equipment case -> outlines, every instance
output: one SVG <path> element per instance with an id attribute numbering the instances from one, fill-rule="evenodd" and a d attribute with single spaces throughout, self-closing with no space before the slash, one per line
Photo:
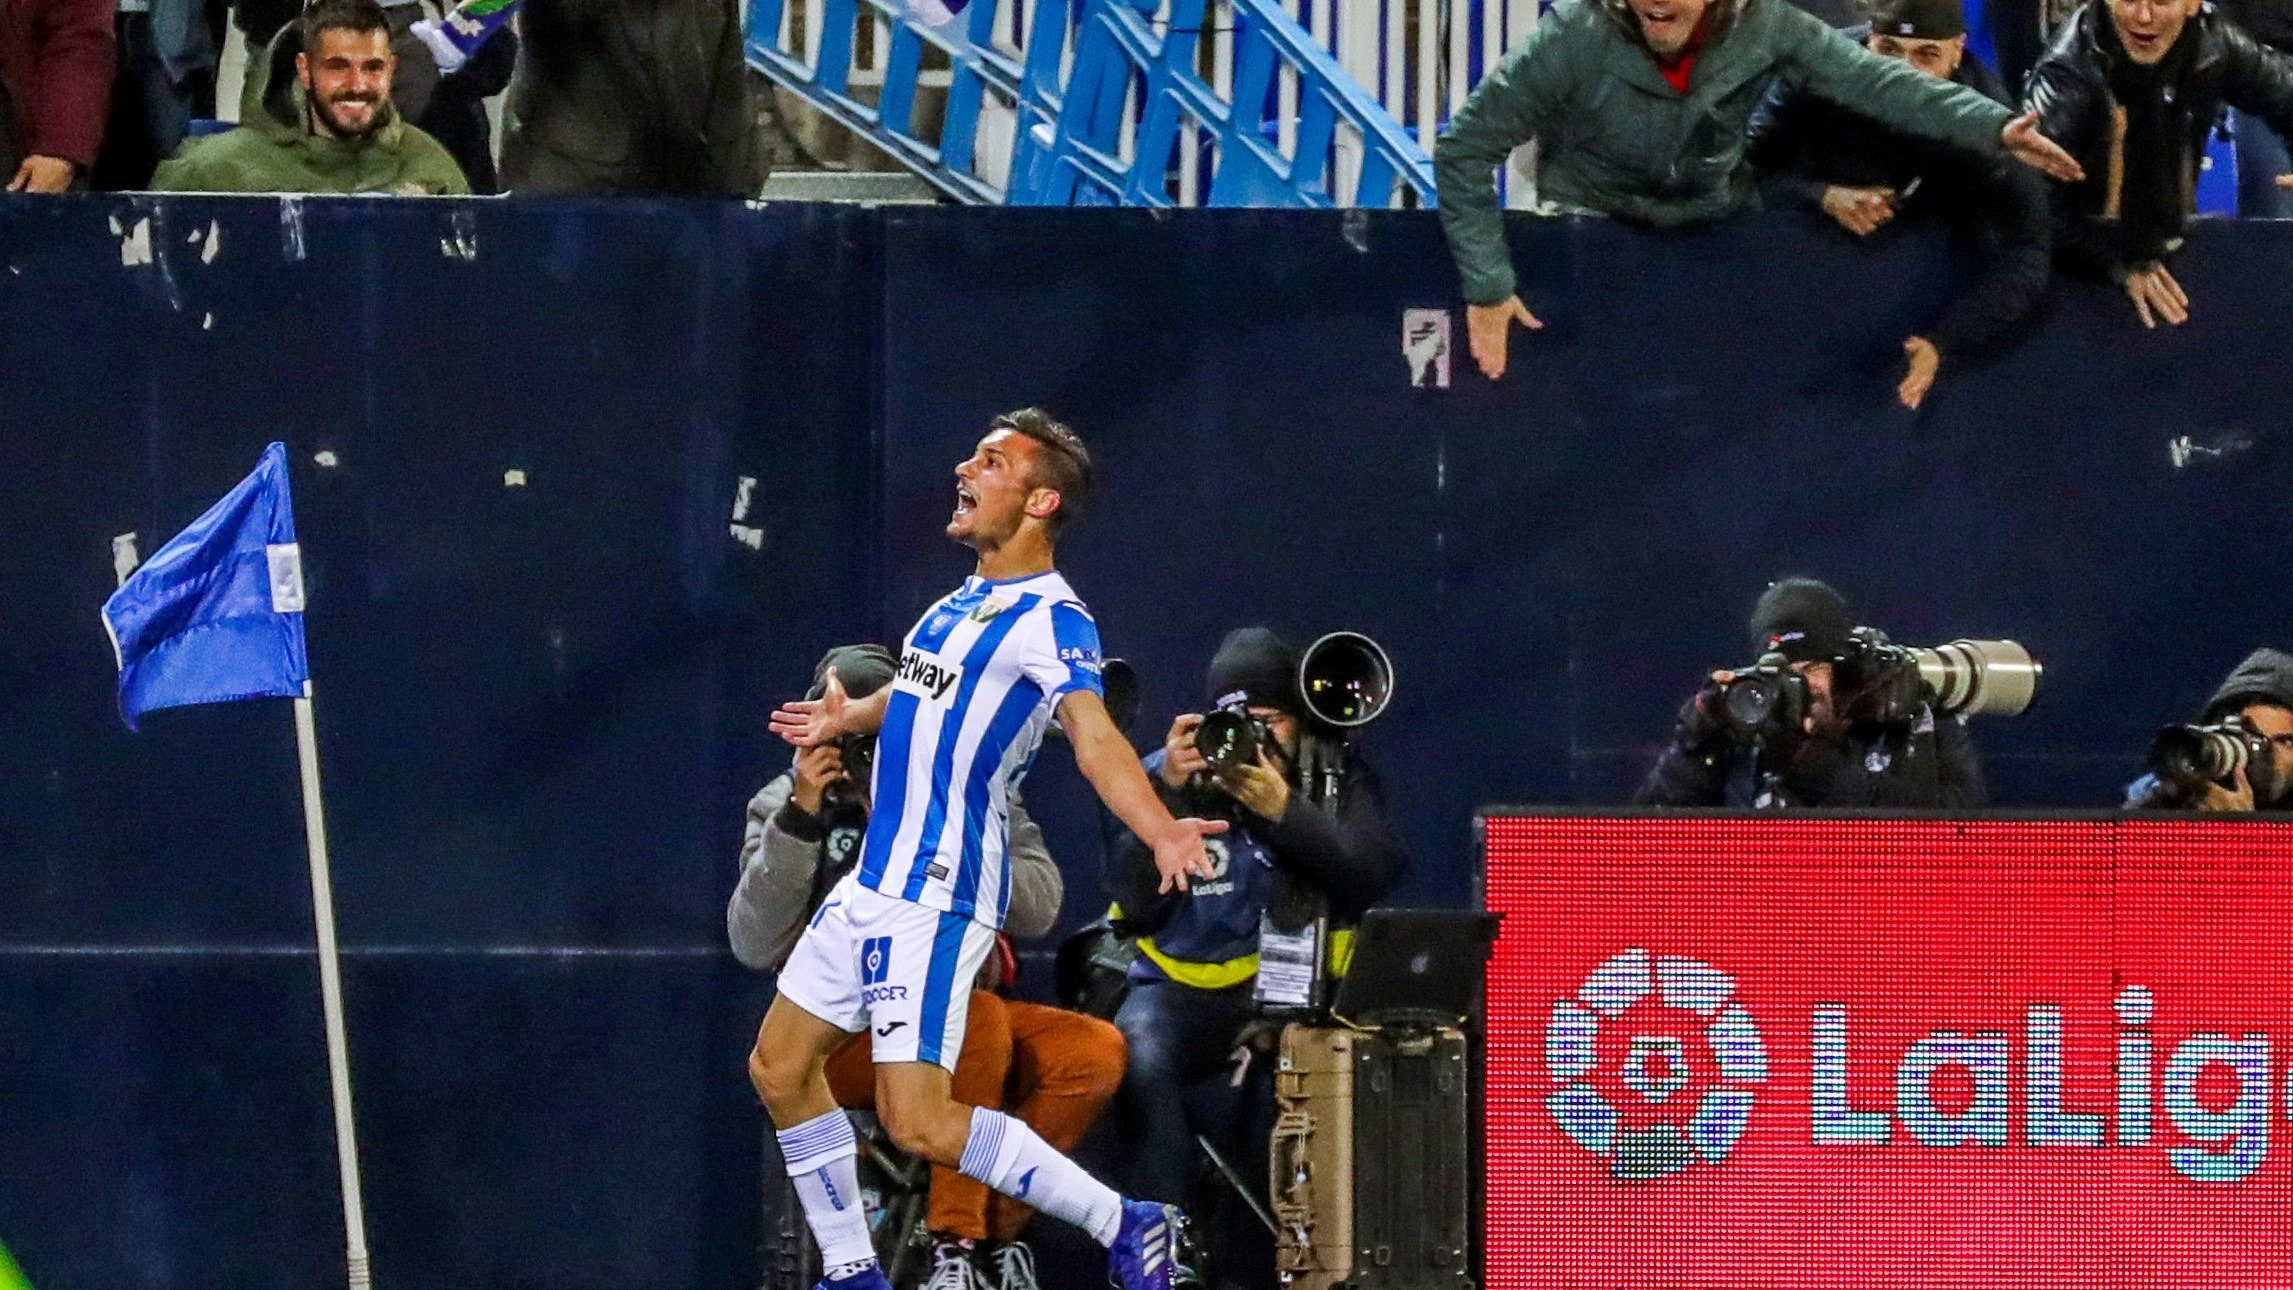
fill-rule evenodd
<path id="1" fill-rule="evenodd" d="M 1275 1083 L 1279 1114 L 1272 1142 L 1270 1191 L 1277 1224 L 1277 1263 L 1284 1285 L 1294 1290 L 1462 1290 L 1473 1285 L 1470 1065 L 1466 1037 L 1456 1028 L 1395 1026 L 1371 1029 L 1294 1024 L 1284 1029 Z"/>

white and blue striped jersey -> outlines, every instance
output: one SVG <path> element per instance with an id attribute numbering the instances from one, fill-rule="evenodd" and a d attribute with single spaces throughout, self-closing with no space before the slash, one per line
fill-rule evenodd
<path id="1" fill-rule="evenodd" d="M 876 892 L 1001 928 L 1011 896 L 1006 852 L 1010 793 L 1031 764 L 1061 698 L 1077 689 L 1103 694 L 1100 642 L 1095 621 L 1056 571 L 995 582 L 974 576 L 928 611 L 906 637 L 877 743 L 872 806 L 857 881 Z"/>

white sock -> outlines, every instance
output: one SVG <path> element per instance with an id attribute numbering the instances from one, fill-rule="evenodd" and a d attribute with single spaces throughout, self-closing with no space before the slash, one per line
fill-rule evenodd
<path id="1" fill-rule="evenodd" d="M 992 1110 L 975 1107 L 959 1169 L 962 1174 L 1086 1231 L 1104 1246 L 1112 1246 L 1120 1229 L 1122 1197 L 1050 1146 L 1024 1122 Z"/>
<path id="2" fill-rule="evenodd" d="M 877 1262 L 859 1189 L 856 1167 L 857 1144 L 848 1116 L 840 1109 L 776 1133 L 785 1164 L 821 1253 L 823 1266 L 830 1279 L 840 1279 Z"/>

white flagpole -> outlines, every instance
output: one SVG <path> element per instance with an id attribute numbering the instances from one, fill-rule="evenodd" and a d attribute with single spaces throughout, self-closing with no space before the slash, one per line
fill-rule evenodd
<path id="1" fill-rule="evenodd" d="M 353 1114 L 350 1076 L 327 844 L 317 756 L 311 685 L 305 680 L 302 696 L 294 700 L 301 782 L 316 926 L 338 1158 L 347 1238 L 349 1290 L 370 1290 L 371 1284 Z"/>

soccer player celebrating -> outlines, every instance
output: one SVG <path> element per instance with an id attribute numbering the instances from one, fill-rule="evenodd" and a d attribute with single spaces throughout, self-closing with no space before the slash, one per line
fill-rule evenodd
<path id="1" fill-rule="evenodd" d="M 975 574 L 926 613 L 906 637 L 895 682 L 862 700 L 847 700 L 832 672 L 820 699 L 787 704 L 772 715 L 772 729 L 801 748 L 868 731 L 878 733 L 871 816 L 857 867 L 830 893 L 786 964 L 750 1061 L 751 1076 L 775 1124 L 786 1165 L 822 1253 L 826 1290 L 887 1290 L 859 1198 L 852 1126 L 831 1095 L 824 1062 L 849 1035 L 871 1026 L 879 1111 L 901 1147 L 1087 1230 L 1110 1250 L 1110 1271 L 1123 1290 L 1172 1290 L 1180 1219 L 1174 1206 L 1122 1199 L 1011 1116 L 954 1102 L 950 1075 L 962 1045 L 971 982 L 992 948 L 1010 895 L 1005 853 L 1009 798 L 1056 713 L 1081 771 L 1110 810 L 1150 846 L 1166 892 L 1213 873 L 1201 839 L 1225 823 L 1170 816 L 1104 705 L 1096 624 L 1054 567 L 1054 539 L 1087 494 L 1092 463 L 1075 432 L 1033 408 L 998 416 L 970 458 L 956 467 L 956 503 L 946 533 L 979 553 Z"/>

